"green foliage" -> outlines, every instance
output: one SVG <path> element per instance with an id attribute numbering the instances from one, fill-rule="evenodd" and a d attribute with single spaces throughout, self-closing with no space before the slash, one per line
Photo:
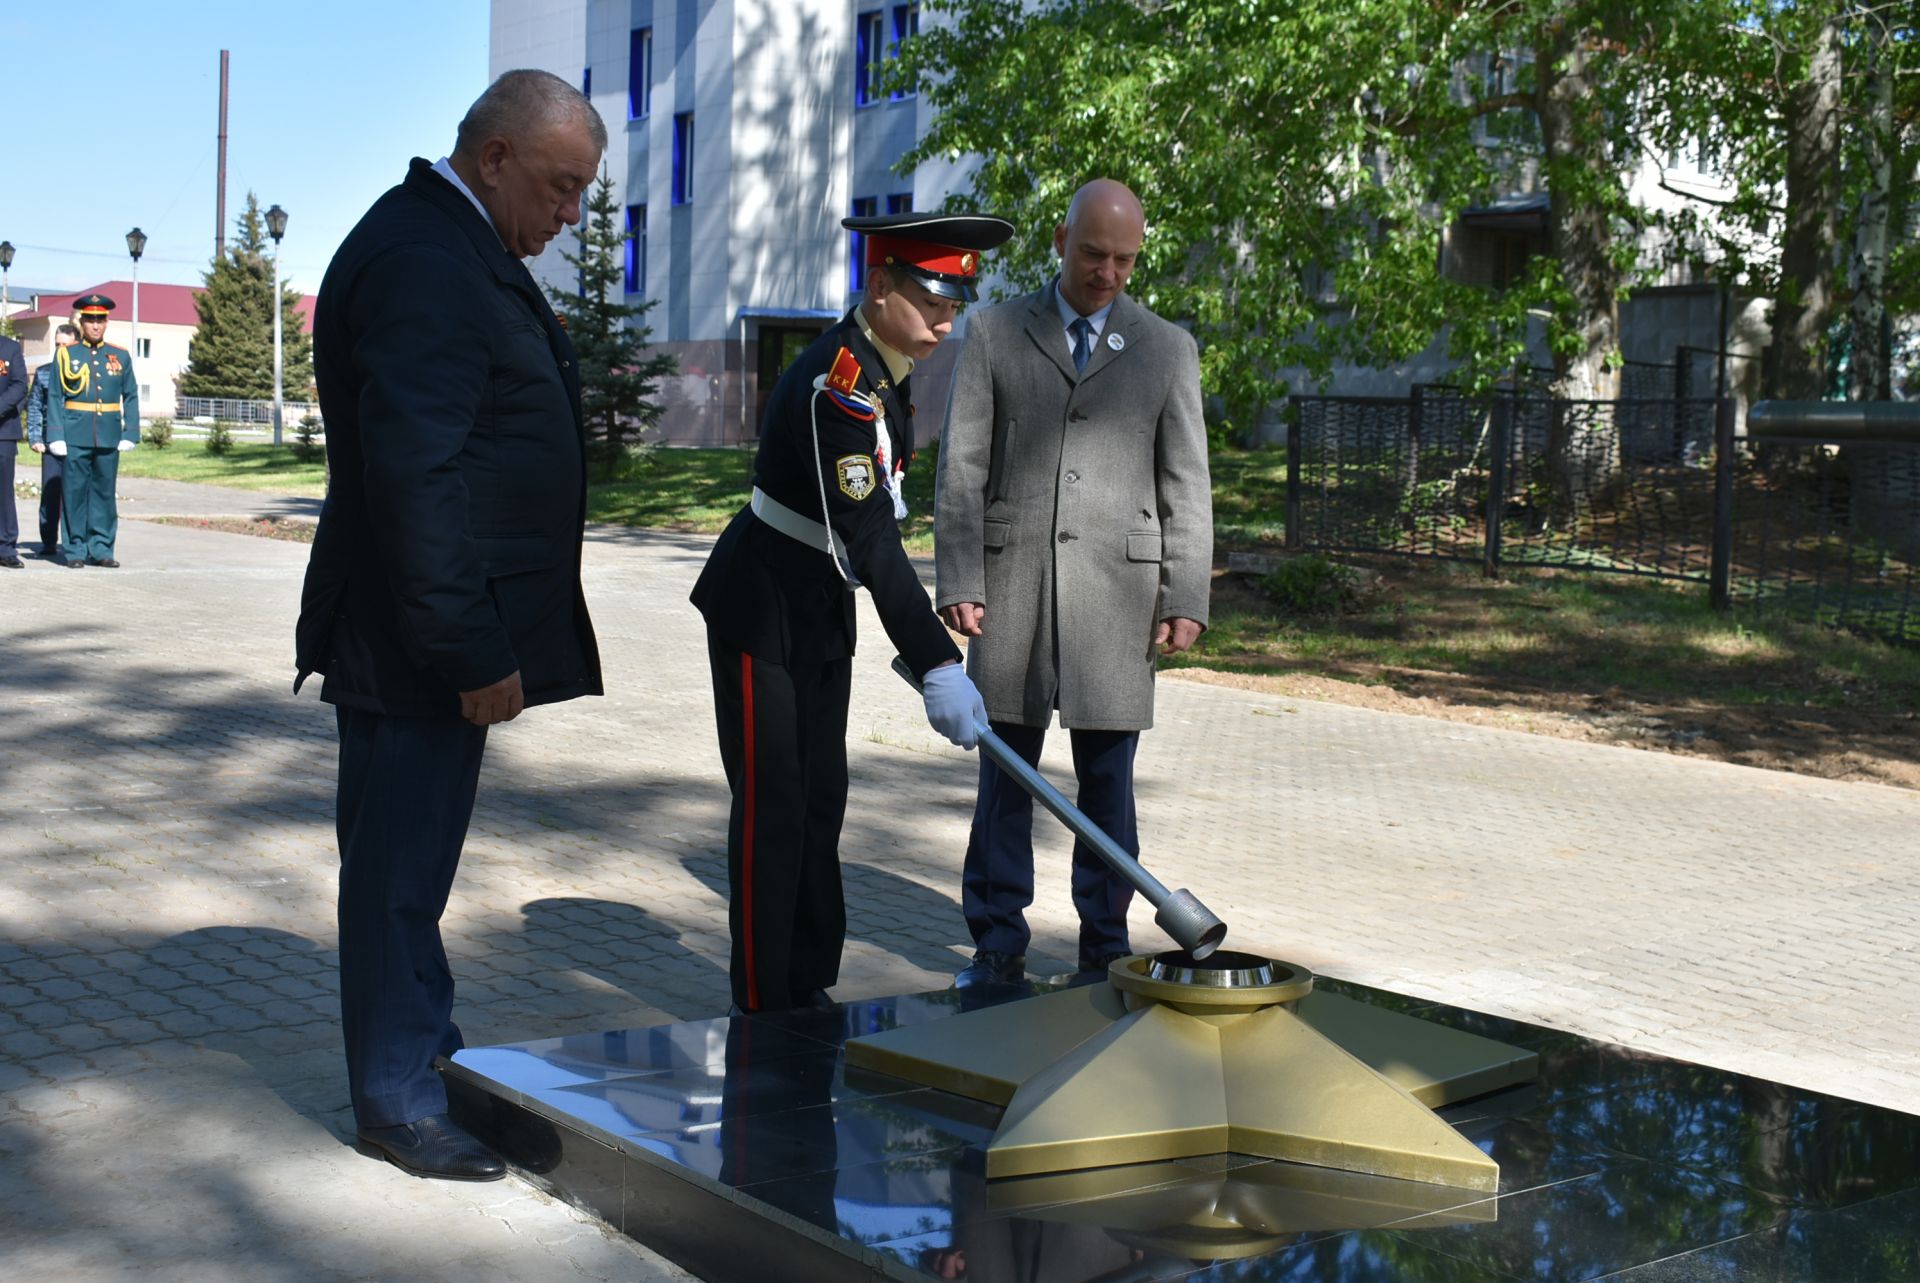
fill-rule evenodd
<path id="1" fill-rule="evenodd" d="M 205 289 L 194 297 L 199 322 L 189 346 L 189 367 L 180 380 L 179 392 L 185 396 L 267 401 L 273 394 L 273 335 L 274 266 L 258 202 L 251 191 L 237 223 L 237 233 L 203 278 Z M 312 343 L 303 329 L 297 293 L 281 289 L 283 384 L 290 388 L 302 388 L 312 382 Z"/>
<path id="2" fill-rule="evenodd" d="M 155 450 L 166 450 L 172 444 L 174 424 L 172 419 L 167 417 L 158 417 L 145 422 L 141 439 Z"/>
<path id="3" fill-rule="evenodd" d="M 650 330 L 643 319 L 656 302 L 624 303 L 624 247 L 630 235 L 620 225 L 621 207 L 605 168 L 587 204 L 587 216 L 575 231 L 576 252 L 563 252 L 563 257 L 578 270 L 578 289 L 572 293 L 548 287 L 575 349 L 581 385 L 583 414 L 592 442 L 596 474 L 608 478 L 617 475 L 632 453 L 642 447 L 643 434 L 659 420 L 664 408 L 658 400 L 661 380 L 675 373 L 678 365 L 670 355 L 646 353 Z"/>
<path id="4" fill-rule="evenodd" d="M 302 416 L 298 423 L 295 433 L 296 444 L 294 448 L 296 457 L 304 461 L 309 461 L 320 458 L 324 453 L 324 448 L 318 440 L 322 427 L 322 420 L 316 415 L 309 413 Z"/>
<path id="5" fill-rule="evenodd" d="M 215 420 L 202 444 L 207 453 L 218 456 L 227 454 L 235 445 L 232 430 L 232 425 L 225 421 Z"/>
<path id="6" fill-rule="evenodd" d="M 1260 579 L 1260 585 L 1280 608 L 1292 615 L 1310 617 L 1333 616 L 1352 606 L 1360 596 L 1360 577 L 1354 569 L 1334 562 L 1319 554 L 1307 554 L 1288 558 Z"/>
<path id="7" fill-rule="evenodd" d="M 1015 291 L 1035 287 L 1055 270 L 1050 236 L 1078 185 L 1101 174 L 1125 181 L 1142 197 L 1151 227 L 1130 292 L 1153 309 L 1194 324 L 1207 390 L 1223 398 L 1235 427 L 1281 391 L 1274 374 L 1294 366 L 1323 381 L 1336 361 L 1387 368 L 1419 353 L 1442 331 L 1469 390 L 1481 390 L 1525 363 L 1529 330 L 1542 324 L 1563 392 L 1597 383 L 1616 359 L 1615 301 L 1667 265 L 1650 247 L 1665 239 L 1683 256 L 1724 263 L 1763 290 L 1777 255 L 1785 107 L 1808 31 L 1843 0 L 1622 0 L 1604 5 L 1545 0 L 1443 6 L 1423 0 L 1355 0 L 1337 5 L 1278 0 L 928 0 L 931 19 L 891 68 L 895 83 L 918 81 L 935 111 L 931 130 L 901 166 L 979 156 L 975 200 L 1022 229 L 993 261 Z M 1552 193 L 1553 248 L 1500 291 L 1451 279 L 1441 271 L 1438 235 L 1465 210 L 1528 190 Z M 1736 180 L 1732 196 L 1681 183 L 1645 200 L 1626 181 L 1647 158 L 1704 151 Z M 1911 191 L 1920 86 L 1911 6 L 1896 40 L 1903 144 L 1893 169 Z M 1898 294 L 1920 260 L 1896 250 L 1888 288 Z"/>

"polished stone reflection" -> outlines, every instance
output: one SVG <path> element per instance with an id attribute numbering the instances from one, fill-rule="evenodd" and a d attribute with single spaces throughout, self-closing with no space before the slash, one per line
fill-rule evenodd
<path id="1" fill-rule="evenodd" d="M 1163 1279 L 1203 1283 L 1459 1283 L 1601 1279 L 1656 1283 L 1758 1279 L 1920 1280 L 1920 1118 L 1334 981 L 1326 990 L 1530 1049 L 1540 1056 L 1539 1080 L 1444 1108 L 1439 1114 L 1501 1169 L 1497 1195 L 1228 1155 L 988 1181 L 982 1149 L 1000 1122 L 999 1109 L 874 1072 L 847 1072 L 841 1050 L 847 1038 L 941 1020 L 984 1001 L 947 992 L 849 1003 L 835 1009 L 671 1024 L 462 1051 L 447 1068 L 455 1115 L 503 1148 L 523 1177 L 587 1208 L 708 1280 L 964 1279 L 976 1283 L 1055 1283 Z M 1021 986 L 985 996 L 986 1003 L 1021 1001 L 1042 990 Z"/>

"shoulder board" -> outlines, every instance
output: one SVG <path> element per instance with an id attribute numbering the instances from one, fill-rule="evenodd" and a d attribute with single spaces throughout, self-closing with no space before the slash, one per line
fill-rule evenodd
<path id="1" fill-rule="evenodd" d="M 856 390 L 861 373 L 861 368 L 856 358 L 849 348 L 842 346 L 838 351 L 829 372 L 827 381 L 829 388 L 839 392 L 852 393 Z"/>
<path id="2" fill-rule="evenodd" d="M 862 421 L 871 421 L 875 416 L 875 412 L 867 402 L 857 397 L 846 395 L 829 387 L 828 394 L 841 409 L 851 416 Z"/>

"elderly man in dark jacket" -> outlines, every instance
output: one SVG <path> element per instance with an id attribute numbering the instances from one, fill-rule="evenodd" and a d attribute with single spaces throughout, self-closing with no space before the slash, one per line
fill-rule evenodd
<path id="1" fill-rule="evenodd" d="M 453 985 L 439 930 L 473 805 L 487 728 L 535 705 L 601 693 L 601 669 L 579 582 L 585 503 L 584 439 L 574 350 L 522 261 L 579 218 L 581 194 L 596 175 L 607 134 L 595 110 L 570 84 L 541 71 L 506 73 L 468 111 L 450 159 L 414 161 L 404 181 L 380 198 L 342 244 L 321 285 L 315 317 L 316 376 L 326 425 L 331 481 L 308 571 L 296 641 L 298 678 L 324 673 L 321 698 L 336 705 L 341 743 L 337 823 L 342 856 L 339 908 L 342 1008 L 351 1092 L 361 1146 L 423 1176 L 484 1181 L 504 1174 L 500 1158 L 450 1122 L 434 1061 L 463 1045 L 451 1017 Z"/>

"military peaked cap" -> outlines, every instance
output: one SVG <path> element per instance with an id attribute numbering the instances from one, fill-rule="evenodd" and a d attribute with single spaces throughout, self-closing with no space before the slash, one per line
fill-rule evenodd
<path id="1" fill-rule="evenodd" d="M 99 293 L 92 293 L 76 299 L 74 305 L 79 314 L 84 317 L 104 317 L 117 307 L 115 301 L 111 298 Z"/>
<path id="2" fill-rule="evenodd" d="M 998 217 L 973 214 L 905 213 L 843 218 L 842 227 L 864 234 L 866 266 L 882 266 L 907 273 L 936 295 L 969 303 L 977 299 L 975 284 L 981 252 L 1000 246 L 1014 233 L 1013 224 Z"/>

